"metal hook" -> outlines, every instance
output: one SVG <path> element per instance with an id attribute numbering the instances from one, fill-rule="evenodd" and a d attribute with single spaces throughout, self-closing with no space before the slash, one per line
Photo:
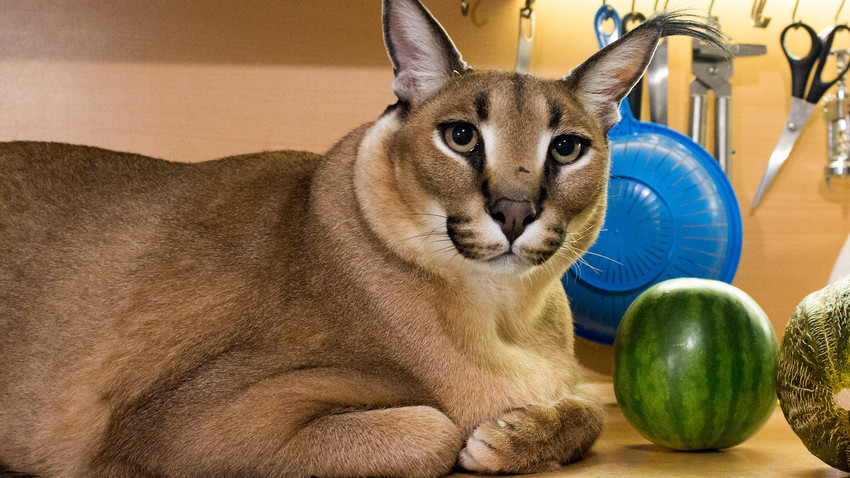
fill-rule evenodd
<path id="1" fill-rule="evenodd" d="M 469 4 L 467 0 L 461 0 L 461 11 L 463 16 L 467 16 L 469 12 Z"/>
<path id="2" fill-rule="evenodd" d="M 524 18 L 531 18 L 531 17 L 533 13 L 532 4 L 533 4 L 535 0 L 526 0 L 525 5 L 520 11 L 521 16 Z"/>
<path id="3" fill-rule="evenodd" d="M 766 4 L 766 0 L 754 0 L 752 9 L 751 10 L 751 23 L 754 27 L 761 28 L 767 28 L 771 18 L 767 17 L 763 17 L 763 12 Z"/>
<path id="4" fill-rule="evenodd" d="M 796 18 L 796 15 L 797 9 L 799 5 L 799 0 L 796 0 L 794 8 L 792 12 L 792 24 L 798 22 Z"/>
<path id="5" fill-rule="evenodd" d="M 635 6 L 636 0 L 632 0 L 631 6 L 631 10 L 630 12 L 633 16 L 635 13 Z"/>
<path id="6" fill-rule="evenodd" d="M 845 0 L 842 0 L 837 11 L 835 15 L 834 22 L 835 25 L 838 25 L 838 18 L 843 7 L 844 6 Z"/>
<path id="7" fill-rule="evenodd" d="M 710 17 L 711 17 L 711 12 L 713 8 L 714 2 L 714 0 L 711 0 L 708 9 L 707 16 Z"/>

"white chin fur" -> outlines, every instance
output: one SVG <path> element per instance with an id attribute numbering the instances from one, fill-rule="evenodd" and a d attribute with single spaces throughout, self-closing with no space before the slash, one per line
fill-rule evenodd
<path id="1" fill-rule="evenodd" d="M 515 275 L 522 274 L 531 270 L 535 266 L 519 256 L 512 253 L 500 255 L 492 259 L 485 261 L 479 261 L 482 267 L 486 268 L 489 272 L 501 275 Z"/>

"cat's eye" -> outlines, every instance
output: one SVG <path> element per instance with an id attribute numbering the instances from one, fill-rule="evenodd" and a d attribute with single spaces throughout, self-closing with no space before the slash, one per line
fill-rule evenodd
<path id="1" fill-rule="evenodd" d="M 559 135 L 551 142 L 549 153 L 555 161 L 561 164 L 570 164 L 583 156 L 587 145 L 587 140 L 575 135 Z"/>
<path id="2" fill-rule="evenodd" d="M 451 149 L 459 153 L 464 154 L 470 153 L 475 149 L 479 142 L 479 134 L 476 128 L 472 124 L 464 122 L 451 123 L 445 126 L 443 136 L 446 143 Z"/>

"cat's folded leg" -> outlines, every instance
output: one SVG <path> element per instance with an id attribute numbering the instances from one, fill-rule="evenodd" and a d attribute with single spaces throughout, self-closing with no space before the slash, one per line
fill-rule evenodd
<path id="1" fill-rule="evenodd" d="M 313 421 L 297 432 L 281 451 L 290 460 L 294 468 L 306 476 L 329 477 L 368 476 L 373 477 L 439 477 L 448 473 L 456 461 L 462 442 L 459 430 L 449 418 L 435 408 L 424 406 L 405 407 L 349 412 L 323 416 Z"/>
<path id="2" fill-rule="evenodd" d="M 531 473 L 555 470 L 563 465 L 583 458 L 601 432 L 604 414 L 604 407 L 589 396 L 573 395 L 552 406 L 534 404 L 512 410 L 499 417 L 488 421 L 478 426 L 467 440 L 459 460 L 460 465 L 470 471 L 488 473 Z"/>
<path id="3" fill-rule="evenodd" d="M 452 420 L 438 409 L 428 406 L 391 406 L 399 397 L 385 381 L 370 380 L 367 376 L 338 373 L 302 371 L 263 380 L 243 390 L 229 387 L 216 389 L 213 393 L 193 383 L 159 397 L 117 419 L 90 476 L 99 478 L 144 477 L 252 476 L 298 478 L 305 477 L 439 477 L 448 473 L 455 464 L 463 443 L 461 432 Z"/>

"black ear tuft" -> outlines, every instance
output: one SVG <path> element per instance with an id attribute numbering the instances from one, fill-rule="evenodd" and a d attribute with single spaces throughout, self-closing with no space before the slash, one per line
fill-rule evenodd
<path id="1" fill-rule="evenodd" d="M 716 46 L 725 53 L 731 55 L 725 36 L 715 25 L 706 18 L 687 14 L 679 10 L 659 12 L 619 39 L 599 51 L 570 72 L 564 80 L 567 86 L 575 91 L 584 101 L 586 107 L 592 114 L 597 115 L 606 131 L 615 125 L 619 120 L 619 103 L 631 90 L 643 74 L 653 55 L 661 37 L 675 35 L 684 35 L 694 37 Z"/>
<path id="2" fill-rule="evenodd" d="M 393 89 L 397 97 L 403 102 L 409 103 L 423 100 L 444 86 L 452 74 L 459 73 L 466 69 L 466 65 L 453 43 L 444 30 L 425 7 L 417 0 L 383 0 L 383 18 L 384 40 L 394 71 Z"/>
<path id="3" fill-rule="evenodd" d="M 656 28 L 661 30 L 661 37 L 672 36 L 689 36 L 713 45 L 729 57 L 734 55 L 729 46 L 731 40 L 720 30 L 715 20 L 698 15 L 693 15 L 681 10 L 658 11 L 645 22 Z"/>

